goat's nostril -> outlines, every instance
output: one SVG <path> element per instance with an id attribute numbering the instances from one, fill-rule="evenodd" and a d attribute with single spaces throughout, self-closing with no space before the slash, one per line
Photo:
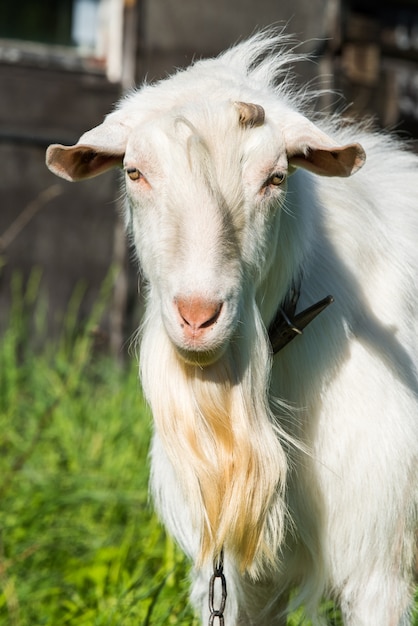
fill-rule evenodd
<path id="1" fill-rule="evenodd" d="M 211 318 L 204 322 L 200 325 L 200 328 L 207 328 L 214 324 L 217 320 L 219 316 L 220 312 L 221 306 L 219 306 L 214 313 Z"/>
<path id="2" fill-rule="evenodd" d="M 189 329 L 194 331 L 207 329 L 214 325 L 218 319 L 222 308 L 222 302 L 208 300 L 196 297 L 191 298 L 177 298 L 175 301 L 176 306 L 180 316 Z"/>

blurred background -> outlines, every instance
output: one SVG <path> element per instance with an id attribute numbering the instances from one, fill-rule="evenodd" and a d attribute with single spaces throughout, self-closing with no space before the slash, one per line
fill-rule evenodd
<path id="1" fill-rule="evenodd" d="M 296 69 L 302 82 L 323 74 L 332 88 L 340 91 L 349 104 L 349 116 L 375 115 L 377 125 L 394 128 L 405 137 L 418 138 L 418 0 L 205 0 L 18 0 L 1 0 L 0 13 L 0 334 L 7 325 L 13 298 L 13 278 L 18 272 L 24 284 L 35 269 L 40 273 L 39 296 L 45 299 L 46 335 L 59 334 L 67 306 L 77 286 L 82 285 L 78 314 L 80 321 L 88 316 L 111 266 L 114 270 L 113 287 L 104 318 L 97 332 L 97 341 L 119 356 L 139 320 L 138 276 L 126 244 L 120 217 L 120 192 L 117 172 L 75 185 L 56 179 L 44 166 L 45 149 L 50 142 L 73 144 L 84 131 L 100 123 L 121 95 L 134 85 L 166 76 L 173 68 L 185 66 L 195 58 L 214 55 L 263 26 L 288 22 L 288 31 L 307 43 L 303 47 L 317 62 Z"/>

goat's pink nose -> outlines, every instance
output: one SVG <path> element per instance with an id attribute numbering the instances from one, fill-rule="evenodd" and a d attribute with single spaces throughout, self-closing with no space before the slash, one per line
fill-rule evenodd
<path id="1" fill-rule="evenodd" d="M 189 298 L 177 298 L 175 302 L 182 321 L 182 325 L 186 334 L 191 337 L 196 338 L 203 334 L 209 328 L 215 324 L 220 314 L 222 306 L 222 302 L 208 300 L 197 297 Z"/>

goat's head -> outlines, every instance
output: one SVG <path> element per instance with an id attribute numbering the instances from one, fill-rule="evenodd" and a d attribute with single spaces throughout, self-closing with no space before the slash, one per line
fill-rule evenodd
<path id="1" fill-rule="evenodd" d="M 204 366 L 218 359 L 236 332 L 241 316 L 244 298 L 254 294 L 272 262 L 286 189 L 286 179 L 296 166 L 327 176 L 348 176 L 363 164 L 364 155 L 360 145 L 339 146 L 301 115 L 290 111 L 267 111 L 259 104 L 237 102 L 209 103 L 198 106 L 194 103 L 170 110 L 158 116 L 140 115 L 133 121 L 120 110 L 110 115 L 102 125 L 84 134 L 74 147 L 50 146 L 46 161 L 52 171 L 69 180 L 79 180 L 97 175 L 114 166 L 121 166 L 125 171 L 129 218 L 140 262 L 153 294 L 158 300 L 166 332 L 184 360 Z"/>

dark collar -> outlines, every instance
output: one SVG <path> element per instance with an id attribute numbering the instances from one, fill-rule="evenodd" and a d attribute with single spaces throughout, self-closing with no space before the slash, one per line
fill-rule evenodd
<path id="1" fill-rule="evenodd" d="M 293 284 L 284 301 L 278 310 L 275 317 L 269 327 L 268 333 L 274 356 L 297 336 L 302 334 L 305 327 L 312 321 L 330 304 L 335 300 L 331 295 L 327 297 L 296 314 L 296 309 L 300 294 L 301 281 Z"/>

